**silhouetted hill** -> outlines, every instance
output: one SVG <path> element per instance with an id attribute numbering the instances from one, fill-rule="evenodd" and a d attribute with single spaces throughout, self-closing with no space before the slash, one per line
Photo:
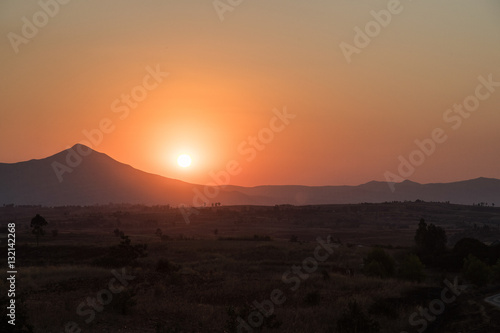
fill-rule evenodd
<path id="1" fill-rule="evenodd" d="M 144 172 L 117 161 L 108 156 L 81 145 L 76 145 L 71 148 L 49 157 L 42 159 L 9 164 L 0 163 L 0 204 L 33 205 L 85 205 L 115 203 L 187 205 L 201 205 L 205 202 L 209 205 L 213 202 L 220 202 L 226 205 L 261 205 L 292 204 L 299 205 L 417 200 L 432 201 L 449 201 L 453 203 L 471 204 L 481 202 L 500 204 L 500 180 L 483 178 L 450 183 L 421 184 L 409 181 L 394 184 L 393 192 L 386 182 L 374 181 L 356 186 L 262 186 L 250 187 L 228 186 L 224 188 L 212 189 L 209 193 L 219 192 L 213 199 L 205 195 L 205 187 Z M 75 152 L 91 152 L 80 160 Z"/>
<path id="2" fill-rule="evenodd" d="M 78 165 L 78 159 L 73 152 L 84 151 L 91 151 L 87 146 L 76 145 L 71 148 L 47 158 L 11 164 L 0 164 L 0 204 L 5 203 L 41 205 L 85 205 L 115 203 L 191 205 L 196 192 L 194 190 L 201 187 L 180 181 L 144 172 L 122 163 L 118 162 L 106 155 L 93 150 L 89 155 L 82 157 Z M 231 194 L 233 198 L 239 202 L 248 199 L 242 194 Z M 221 197 L 229 201 L 225 193 L 220 193 Z M 71 157 L 68 164 L 67 156 L 71 151 Z M 61 174 L 59 179 L 54 168 Z"/>

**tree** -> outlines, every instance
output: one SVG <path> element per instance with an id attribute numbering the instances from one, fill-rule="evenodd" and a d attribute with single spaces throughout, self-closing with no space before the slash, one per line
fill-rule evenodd
<path id="1" fill-rule="evenodd" d="M 415 234 L 415 240 L 417 247 L 417 249 L 424 261 L 431 261 L 442 255 L 446 249 L 447 238 L 444 229 L 440 227 L 433 224 L 427 225 L 424 219 L 421 219 L 419 223 L 418 228 Z"/>
<path id="2" fill-rule="evenodd" d="M 93 263 L 100 266 L 109 266 L 116 267 L 134 264 L 137 258 L 142 258 L 147 257 L 147 244 L 136 244 L 132 245 L 131 239 L 126 235 L 122 234 L 124 235 L 120 235 L 120 241 L 119 245 L 110 247 L 106 254 L 102 257 L 95 259 Z M 119 233 L 123 233 L 121 230 Z"/>
<path id="3" fill-rule="evenodd" d="M 44 227 L 49 223 L 43 217 L 38 214 L 36 214 L 36 216 L 31 220 L 31 224 L 30 225 L 32 229 L 32 233 L 36 236 L 37 247 L 39 243 L 39 237 L 45 234 Z"/>
<path id="4" fill-rule="evenodd" d="M 466 257 L 471 254 L 483 261 L 487 261 L 489 257 L 490 250 L 488 246 L 480 241 L 476 239 L 472 238 L 463 238 L 458 241 L 455 245 L 453 249 L 453 254 L 456 255 L 461 264 Z"/>
<path id="5" fill-rule="evenodd" d="M 425 277 L 424 271 L 424 266 L 420 260 L 419 257 L 413 254 L 410 254 L 404 259 L 399 268 L 398 274 L 401 279 L 412 281 L 421 282 L 423 281 Z"/>
<path id="6" fill-rule="evenodd" d="M 423 244 L 425 243 L 425 239 L 427 232 L 427 224 L 426 224 L 424 219 L 422 218 L 419 223 L 418 228 L 416 231 L 415 236 L 414 238 L 417 245 Z"/>

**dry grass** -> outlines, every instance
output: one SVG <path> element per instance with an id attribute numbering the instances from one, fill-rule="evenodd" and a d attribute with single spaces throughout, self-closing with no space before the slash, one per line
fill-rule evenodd
<path id="1" fill-rule="evenodd" d="M 402 298 L 406 291 L 423 285 L 391 279 L 366 278 L 361 272 L 362 259 L 370 249 L 369 244 L 395 244 L 404 246 L 411 244 L 414 231 L 409 228 L 393 230 L 388 224 L 400 218 L 404 207 L 397 204 L 385 214 L 381 207 L 360 205 L 367 211 L 340 210 L 334 207 L 334 212 L 307 210 L 298 215 L 294 212 L 282 212 L 278 214 L 271 207 L 249 213 L 207 214 L 187 226 L 178 213 L 130 208 L 130 214 L 122 218 L 121 228 L 130 238 L 133 244 L 148 243 L 148 256 L 139 260 L 134 272 L 136 279 L 130 282 L 130 296 L 137 304 L 129 306 L 129 312 L 125 315 L 116 310 L 116 305 L 106 306 L 90 324 L 86 324 L 83 317 L 75 313 L 79 304 L 106 288 L 112 276 L 111 268 L 93 267 L 90 263 L 119 241 L 113 234 L 116 221 L 113 211 L 103 212 L 99 225 L 93 225 L 88 211 L 82 211 L 65 227 L 65 219 L 61 217 L 58 237 L 44 236 L 39 248 L 35 248 L 29 230 L 19 223 L 19 243 L 26 256 L 20 255 L 18 282 L 19 290 L 25 293 L 28 313 L 36 332 L 61 332 L 66 321 L 75 321 L 84 332 L 223 332 L 230 318 L 227 311 L 230 306 L 241 314 L 248 305 L 253 311 L 252 302 L 268 300 L 274 289 L 282 290 L 287 300 L 274 308 L 277 319 L 283 323 L 276 332 L 333 332 L 337 321 L 351 301 L 356 301 L 366 313 L 377 302 L 387 300 L 391 316 L 381 312 L 370 315 L 382 325 L 381 333 L 399 332 L 407 327 L 409 315 L 416 309 L 414 304 L 391 302 Z M 329 234 L 341 238 L 344 243 L 306 279 L 302 280 L 297 291 L 290 290 L 291 285 L 281 281 L 284 273 L 314 254 L 317 236 L 324 238 Z M 242 240 L 218 241 L 218 237 L 251 237 L 255 234 L 272 236 L 273 241 L 254 241 Z M 161 258 L 181 267 L 173 272 L 158 272 L 155 267 Z M 404 224 L 409 226 L 417 221 L 418 206 L 404 217 Z M 162 241 L 153 234 L 158 226 L 175 240 Z M 403 257 L 404 249 L 387 249 L 396 258 Z M 356 273 L 354 277 L 338 274 L 346 266 Z M 117 303 L 129 299 L 122 294 L 114 298 Z M 289 242 L 290 235 L 298 235 L 300 242 Z M 361 225 L 349 226 L 359 218 L 365 219 Z M 431 284 L 439 285 L 442 280 L 429 280 Z M 147 224 L 148 220 L 157 220 L 159 225 Z M 191 240 L 178 240 L 181 233 Z M 0 287 L 4 291 L 5 281 L 0 281 Z M 380 213 L 368 210 L 380 207 Z M 218 228 L 218 236 L 213 235 L 214 228 Z"/>
<path id="2" fill-rule="evenodd" d="M 19 271 L 18 277 L 19 283 L 22 287 L 23 291 L 38 290 L 47 285 L 61 283 L 73 279 L 85 280 L 105 278 L 106 277 L 111 277 L 111 270 L 103 268 L 84 265 L 65 265 L 63 266 L 42 266 L 22 267 Z"/>

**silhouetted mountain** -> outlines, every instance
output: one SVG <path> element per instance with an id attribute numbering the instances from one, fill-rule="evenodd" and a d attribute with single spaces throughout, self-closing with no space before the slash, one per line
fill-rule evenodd
<path id="1" fill-rule="evenodd" d="M 483 178 L 450 183 L 422 184 L 409 181 L 394 184 L 394 191 L 384 182 L 374 181 L 356 186 L 264 186 L 250 187 L 228 186 L 221 188 L 210 188 L 144 172 L 117 161 L 108 156 L 81 145 L 76 145 L 71 148 L 46 158 L 10 164 L 0 163 L 0 204 L 33 205 L 85 205 L 114 203 L 187 205 L 191 206 L 210 205 L 213 201 L 228 205 L 248 204 L 253 205 L 293 204 L 298 205 L 416 200 L 433 201 L 449 201 L 453 203 L 469 204 L 482 202 L 500 204 L 500 180 Z"/>
<path id="2" fill-rule="evenodd" d="M 106 155 L 92 150 L 84 145 L 76 145 L 71 148 L 47 158 L 11 164 L 0 164 L 0 204 L 5 203 L 41 205 L 85 205 L 115 203 L 153 204 L 192 205 L 197 189 L 203 191 L 202 187 L 138 170 L 128 165 L 118 162 Z M 231 202 L 252 201 L 241 193 L 234 193 L 229 196 L 225 193 L 220 193 L 220 198 Z M 82 157 L 80 153 L 89 151 L 88 155 Z"/>

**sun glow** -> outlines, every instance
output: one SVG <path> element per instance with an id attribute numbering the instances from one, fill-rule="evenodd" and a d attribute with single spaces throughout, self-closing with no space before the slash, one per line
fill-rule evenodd
<path id="1" fill-rule="evenodd" d="M 183 154 L 178 157 L 177 162 L 180 167 L 186 168 L 190 166 L 192 161 L 192 160 L 190 156 L 186 154 Z"/>

